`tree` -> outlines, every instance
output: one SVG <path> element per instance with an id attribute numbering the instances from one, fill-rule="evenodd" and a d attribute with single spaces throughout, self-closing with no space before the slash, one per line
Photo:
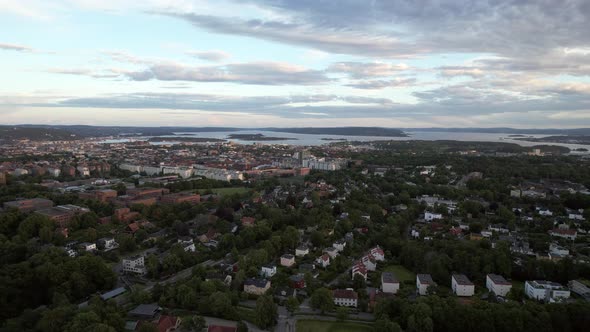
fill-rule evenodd
<path id="1" fill-rule="evenodd" d="M 199 315 L 195 315 L 189 319 L 187 319 L 183 325 L 184 326 L 188 328 L 192 331 L 199 331 L 203 330 L 206 326 L 206 322 L 204 318 L 203 317 Z"/>
<path id="2" fill-rule="evenodd" d="M 337 318 L 339 321 L 343 321 L 347 319 L 349 314 L 349 309 L 346 307 L 338 307 L 336 310 L 336 314 Z"/>
<path id="3" fill-rule="evenodd" d="M 248 327 L 243 321 L 239 321 L 237 325 L 237 332 L 247 332 L 249 331 Z"/>
<path id="4" fill-rule="evenodd" d="M 155 324 L 145 321 L 143 321 L 137 331 L 140 332 L 158 332 L 158 329 Z"/>
<path id="5" fill-rule="evenodd" d="M 281 236 L 281 239 L 283 247 L 290 249 L 295 249 L 299 241 L 300 236 L 299 232 L 295 227 L 291 226 L 287 226 Z"/>
<path id="6" fill-rule="evenodd" d="M 356 274 L 353 279 L 353 286 L 356 291 L 357 289 L 357 291 L 366 287 L 366 281 L 364 277 L 359 274 Z"/>
<path id="7" fill-rule="evenodd" d="M 299 303 L 298 299 L 295 297 L 289 297 L 286 302 L 286 307 L 288 311 L 292 314 L 293 313 L 298 309 L 300 304 Z"/>
<path id="8" fill-rule="evenodd" d="M 264 329 L 268 328 L 276 324 L 278 310 L 276 305 L 270 295 L 263 295 L 258 298 L 256 302 L 255 315 L 256 322 L 258 326 Z"/>
<path id="9" fill-rule="evenodd" d="M 312 308 L 321 310 L 322 314 L 333 309 L 334 305 L 332 293 L 329 289 L 325 288 L 319 288 L 313 293 L 310 299 L 310 303 Z"/>
<path id="10" fill-rule="evenodd" d="M 402 331 L 400 325 L 395 322 L 390 321 L 387 317 L 383 319 L 378 319 L 374 324 L 374 332 L 400 332 Z"/>

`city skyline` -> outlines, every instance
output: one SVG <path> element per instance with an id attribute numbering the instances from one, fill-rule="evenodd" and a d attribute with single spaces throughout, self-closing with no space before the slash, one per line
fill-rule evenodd
<path id="1" fill-rule="evenodd" d="M 0 1 L 1 28 L 12 33 L 0 37 L 3 79 L 0 89 L 0 124 L 65 124 L 163 126 L 296 127 L 326 126 L 448 127 L 580 128 L 590 121 L 590 35 L 586 32 L 590 14 L 590 3 L 581 0 L 562 3 L 531 1 L 499 1 L 489 5 L 478 1 L 283 1 L 279 0 L 169 1 L 51 1 Z"/>

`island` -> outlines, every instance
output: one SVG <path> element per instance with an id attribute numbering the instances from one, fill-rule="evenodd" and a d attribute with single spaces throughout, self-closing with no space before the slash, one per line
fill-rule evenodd
<path id="1" fill-rule="evenodd" d="M 263 130 L 278 132 L 314 135 L 331 135 L 354 136 L 365 136 L 388 137 L 405 137 L 409 136 L 399 129 L 376 127 L 304 127 L 302 128 L 266 128 Z"/>
<path id="2" fill-rule="evenodd" d="M 590 144 L 590 135 L 562 135 L 558 136 L 548 136 L 537 138 L 532 137 L 520 138 L 514 138 L 517 140 L 533 142 L 551 143 L 574 144 Z"/>
<path id="3" fill-rule="evenodd" d="M 196 143 L 205 142 L 224 142 L 227 140 L 223 139 L 213 138 L 193 137 L 177 136 L 173 137 L 167 136 L 156 136 L 148 139 L 149 142 L 192 142 Z"/>
<path id="4" fill-rule="evenodd" d="M 343 138 L 321 138 L 322 141 L 347 141 L 347 139 Z"/>
<path id="5" fill-rule="evenodd" d="M 233 139 L 247 141 L 274 141 L 293 140 L 297 140 L 296 138 L 276 137 L 266 136 L 262 134 L 230 134 L 229 136 L 228 134 L 228 139 Z"/>

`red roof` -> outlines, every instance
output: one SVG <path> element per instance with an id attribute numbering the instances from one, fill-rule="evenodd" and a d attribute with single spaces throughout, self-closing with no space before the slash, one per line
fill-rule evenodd
<path id="1" fill-rule="evenodd" d="M 333 291 L 333 297 L 336 298 L 337 298 L 358 299 L 358 295 L 355 291 L 346 289 L 338 289 Z"/>
<path id="2" fill-rule="evenodd" d="M 158 331 L 161 332 L 167 332 L 171 331 L 172 328 L 176 328 L 176 323 L 177 325 L 178 318 L 173 316 L 162 315 L 159 320 L 157 324 Z"/>
<path id="3" fill-rule="evenodd" d="M 226 326 L 214 325 L 209 325 L 207 331 L 210 332 L 235 332 L 237 331 L 237 327 Z"/>

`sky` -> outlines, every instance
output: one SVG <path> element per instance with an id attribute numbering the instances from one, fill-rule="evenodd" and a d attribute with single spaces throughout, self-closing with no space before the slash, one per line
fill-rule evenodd
<path id="1" fill-rule="evenodd" d="M 590 0 L 259 0 L 51 0 L 0 0 L 0 124 L 57 124 L 171 126 L 290 127 L 372 126 L 405 128 L 444 127 L 590 128 Z"/>

